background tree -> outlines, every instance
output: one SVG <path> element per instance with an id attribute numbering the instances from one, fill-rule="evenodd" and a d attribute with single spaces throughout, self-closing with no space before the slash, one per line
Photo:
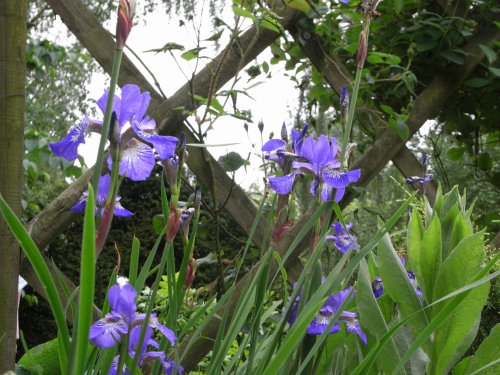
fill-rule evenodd
<path id="1" fill-rule="evenodd" d="M 2 2 L 0 9 L 0 158 L 0 193 L 11 206 L 19 216 L 21 212 L 21 196 L 23 171 L 22 167 L 25 91 L 25 66 L 27 1 L 13 1 L 9 0 Z M 14 364 L 16 349 L 16 335 L 17 291 L 20 256 L 20 249 L 17 242 L 10 232 L 4 220 L 0 218 L 0 252 L 2 259 L 0 266 L 0 300 L 3 304 L 0 314 L 0 369 L 1 373 L 14 369 Z"/>

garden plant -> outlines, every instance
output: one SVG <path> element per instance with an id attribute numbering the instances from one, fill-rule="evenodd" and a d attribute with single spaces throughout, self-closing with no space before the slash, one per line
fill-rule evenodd
<path id="1" fill-rule="evenodd" d="M 228 113 L 227 104 L 236 92 L 227 93 L 224 103 L 214 79 L 205 95 L 197 94 L 196 79 L 191 82 L 188 105 L 157 110 L 158 92 L 140 80 L 124 52 L 129 34 L 133 33 L 136 3 L 132 0 L 118 1 L 113 56 L 106 64 L 111 79 L 102 96 L 94 98 L 101 115 L 86 114 L 60 137 L 44 144 L 67 171 L 79 157 L 79 147 L 91 132 L 101 135 L 94 168 L 81 170 L 75 184 L 53 202 L 53 227 L 60 226 L 57 212 L 82 216 L 79 279 L 75 287 L 45 254 L 45 243 L 33 226 L 26 226 L 4 196 L 0 194 L 0 214 L 33 270 L 49 304 L 58 332 L 52 340 L 26 350 L 13 369 L 18 374 L 363 374 L 496 374 L 500 372 L 500 326 L 495 323 L 476 346 L 472 346 L 480 330 L 482 311 L 496 292 L 499 255 L 488 243 L 489 229 L 474 222 L 475 203 L 461 186 L 444 188 L 432 171 L 427 153 L 411 160 L 417 165 L 398 187 L 402 196 L 389 215 L 377 214 L 367 237 L 357 234 L 367 230 L 348 205 L 358 188 L 370 178 L 370 156 L 353 161 L 360 132 L 354 128 L 365 120 L 369 96 L 362 93 L 362 82 L 372 79 L 369 64 L 399 65 L 394 55 L 370 48 L 371 28 L 383 11 L 376 0 L 327 2 L 287 1 L 277 6 L 234 0 L 232 12 L 265 33 L 284 33 L 285 28 L 307 48 L 314 28 L 323 26 L 316 18 L 341 16 L 344 8 L 351 7 L 354 25 L 340 27 L 346 35 L 354 29 L 356 42 L 348 48 L 355 73 L 349 83 L 340 85 L 318 64 L 313 70 L 310 82 L 319 104 L 330 108 L 295 126 L 282 123 L 281 129 L 258 146 L 264 183 L 252 199 L 234 185 L 235 172 L 249 163 L 237 154 L 212 161 L 200 124 Z M 147 246 L 130 232 L 131 249 L 116 248 L 116 265 L 106 277 L 104 303 L 97 303 L 96 271 L 116 219 L 127 220 L 134 215 L 121 188 L 128 181 L 141 182 L 157 176 L 160 204 L 153 220 L 154 246 Z M 233 262 L 223 259 L 219 237 L 223 208 L 227 210 L 247 233 Z M 409 115 L 383 104 L 387 135 L 403 146 L 414 132 Z M 210 211 L 217 229 L 214 260 L 197 259 L 203 211 Z M 219 265 L 217 279 L 204 295 L 193 286 L 205 261 Z M 252 51 L 252 38 L 237 35 L 232 38 Z M 333 126 L 321 125 L 329 109 L 336 114 Z M 486 41 L 479 50 L 493 63 L 492 49 Z M 317 82 L 317 76 L 323 74 L 337 93 Z M 486 151 L 477 155 L 478 166 L 490 163 Z M 407 68 L 402 85 L 415 85 Z M 166 122 L 183 123 L 167 135 Z M 223 71 L 221 62 L 214 60 L 212 74 Z M 325 50 L 312 48 L 312 63 Z M 227 54 L 246 55 L 232 47 L 223 51 Z M 179 48 L 170 44 L 156 52 L 169 52 Z M 48 1 L 63 14 L 61 1 Z M 244 112 L 235 110 L 232 117 L 247 119 Z M 190 116 L 199 124 L 198 132 L 186 119 Z M 493 180 L 494 166 L 482 170 Z M 274 45 L 274 58 L 284 52 Z M 380 207 L 390 206 L 384 199 L 376 202 Z M 127 265 L 121 259 L 122 252 L 128 252 Z M 377 146 L 375 153 L 393 152 Z M 491 66 L 488 74 L 498 74 L 498 68 Z M 298 29 L 293 21 L 306 19 Z M 289 55 L 300 55 L 290 47 Z"/>

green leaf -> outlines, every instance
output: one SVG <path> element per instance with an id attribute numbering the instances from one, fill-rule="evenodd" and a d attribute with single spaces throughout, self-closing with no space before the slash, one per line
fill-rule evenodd
<path id="1" fill-rule="evenodd" d="M 489 46 L 481 44 L 479 44 L 480 49 L 482 50 L 490 64 L 494 62 L 496 60 L 497 56 L 497 55 Z"/>
<path id="2" fill-rule="evenodd" d="M 61 374 L 61 370 L 59 365 L 58 352 L 58 339 L 54 339 L 34 347 L 24 354 L 19 361 L 18 364 L 28 371 L 33 375 Z"/>
<path id="3" fill-rule="evenodd" d="M 429 226 L 423 235 L 422 246 L 420 253 L 420 262 L 419 266 L 420 274 L 416 277 L 421 276 L 423 282 L 419 281 L 424 290 L 424 294 L 430 302 L 432 301 L 433 291 L 437 274 L 442 262 L 442 251 L 441 226 L 440 221 L 437 215 L 434 215 L 432 220 Z"/>
<path id="4" fill-rule="evenodd" d="M 16 238 L 33 268 L 43 286 L 58 329 L 58 351 L 63 358 L 59 357 L 61 367 L 65 369 L 69 352 L 70 335 L 66 322 L 63 306 L 55 284 L 55 282 L 41 253 L 21 222 L 6 202 L 0 193 L 0 211 L 4 218 L 12 233 Z"/>
<path id="5" fill-rule="evenodd" d="M 391 106 L 381 104 L 380 107 L 383 111 L 391 116 L 393 116 L 395 113 Z"/>
<path id="6" fill-rule="evenodd" d="M 157 53 L 170 51 L 175 50 L 185 51 L 185 47 L 179 44 L 172 42 L 168 42 L 170 43 L 167 43 L 162 47 L 161 48 L 153 49 L 145 51 L 146 52 L 153 52 Z"/>
<path id="7" fill-rule="evenodd" d="M 420 215 L 418 211 L 417 207 L 412 207 L 411 217 L 408 225 L 407 234 L 407 246 L 409 257 L 410 264 L 417 274 L 420 274 L 420 264 L 421 250 L 423 247 L 423 241 L 424 229 Z"/>
<path id="8" fill-rule="evenodd" d="M 498 68 L 490 67 L 488 68 L 490 72 L 494 74 L 495 76 L 500 77 L 500 69 Z"/>
<path id="9" fill-rule="evenodd" d="M 249 164 L 248 160 L 243 159 L 237 152 L 229 152 L 229 153 L 220 157 L 219 157 L 218 161 L 219 163 L 226 172 L 233 172 L 237 170 L 241 167 L 244 166 L 249 165 Z"/>
<path id="10" fill-rule="evenodd" d="M 388 328 L 382 312 L 373 293 L 371 285 L 371 280 L 366 261 L 363 259 L 360 263 L 358 278 L 358 286 L 356 290 L 356 303 L 358 308 L 361 325 L 364 327 L 378 339 L 384 336 L 387 332 Z M 401 359 L 394 341 L 390 339 L 387 345 L 380 354 L 379 366 L 383 373 L 391 373 L 396 365 Z"/>
<path id="11" fill-rule="evenodd" d="M 234 5 L 233 7 L 232 5 L 233 12 L 237 15 L 246 18 L 248 18 L 255 22 L 256 20 L 256 16 L 249 11 L 245 9 Z"/>
<path id="12" fill-rule="evenodd" d="M 439 54 L 447 60 L 451 62 L 459 65 L 463 65 L 465 61 L 464 56 L 461 54 L 451 51 L 443 51 Z"/>
<path id="13" fill-rule="evenodd" d="M 468 357 L 461 361 L 453 370 L 453 375 L 470 375 L 476 373 L 483 375 L 495 375 L 500 373 L 500 365 L 499 361 L 500 357 L 500 347 L 498 344 L 500 341 L 500 324 L 496 324 L 492 329 L 488 337 L 485 338 L 479 347 L 475 352 L 473 356 Z"/>
<path id="14" fill-rule="evenodd" d="M 293 9 L 296 9 L 301 11 L 306 14 L 308 14 L 311 9 L 311 7 L 308 2 L 309 1 L 303 0 L 287 0 L 286 3 L 287 6 Z"/>
<path id="15" fill-rule="evenodd" d="M 463 157 L 465 150 L 466 149 L 462 147 L 456 148 L 458 147 L 453 147 L 447 150 L 447 154 L 450 159 L 451 160 L 455 160 L 453 161 L 459 160 Z"/>
<path id="16" fill-rule="evenodd" d="M 449 362 L 455 357 L 455 352 L 469 332 L 480 315 L 482 309 L 487 300 L 489 289 L 489 283 L 485 283 L 470 292 L 464 300 L 446 320 L 434 333 L 434 351 L 433 366 L 436 373 L 444 373 L 454 364 Z M 483 233 L 480 232 L 465 238 L 452 250 L 444 261 L 436 277 L 436 282 L 434 290 L 434 301 L 468 284 L 479 270 L 484 258 L 483 241 Z M 434 306 L 432 310 L 432 316 L 436 317 L 444 307 L 443 302 Z"/>
<path id="17" fill-rule="evenodd" d="M 370 52 L 367 57 L 367 62 L 374 64 L 400 65 L 401 60 L 398 56 L 380 52 Z"/>
<path id="18" fill-rule="evenodd" d="M 394 0 L 393 3 L 393 8 L 396 14 L 400 14 L 402 9 L 403 9 L 404 4 L 404 0 Z"/>
<path id="19" fill-rule="evenodd" d="M 421 312 L 409 321 L 409 324 L 416 334 L 424 329 L 428 322 L 426 315 L 422 310 L 423 306 L 419 298 L 416 294 L 413 286 L 408 276 L 406 271 L 393 247 L 388 234 L 387 233 L 378 244 L 377 251 L 379 262 L 379 268 L 380 276 L 384 283 L 384 289 L 399 307 L 402 316 L 407 317 L 419 311 Z"/>
<path id="20" fill-rule="evenodd" d="M 474 88 L 478 88 L 486 86 L 490 84 L 490 81 L 487 79 L 478 77 L 474 77 L 469 79 L 463 84 L 466 86 Z"/>
<path id="21" fill-rule="evenodd" d="M 181 55 L 182 58 L 188 61 L 199 57 L 199 55 L 200 51 L 204 49 L 204 47 L 196 47 L 198 48 L 194 48 L 187 51 L 182 54 Z"/>
<path id="22" fill-rule="evenodd" d="M 487 153 L 483 153 L 478 157 L 477 162 L 477 166 L 481 169 L 485 171 L 490 171 L 493 167 L 493 161 L 490 154 L 486 152 Z"/>
<path id="23" fill-rule="evenodd" d="M 95 195 L 91 184 L 89 182 L 88 187 L 88 196 L 85 211 L 82 240 L 79 295 L 78 304 L 78 317 L 72 342 L 74 346 L 75 361 L 71 363 L 70 372 L 78 374 L 84 373 L 87 356 L 87 352 L 89 345 L 89 335 L 90 327 L 93 321 L 93 313 L 94 299 L 96 259 L 95 236 Z"/>
<path id="24" fill-rule="evenodd" d="M 417 42 L 416 50 L 419 52 L 423 52 L 431 50 L 436 48 L 438 45 L 437 41 L 433 39 L 427 39 L 423 41 L 418 43 Z"/>

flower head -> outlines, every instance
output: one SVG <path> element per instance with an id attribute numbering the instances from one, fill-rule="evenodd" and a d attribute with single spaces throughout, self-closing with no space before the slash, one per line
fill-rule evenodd
<path id="1" fill-rule="evenodd" d="M 353 293 L 351 293 L 352 287 L 349 287 L 330 296 L 325 303 L 315 315 L 306 330 L 307 333 L 311 335 L 322 335 L 331 323 L 333 318 L 337 315 L 340 308 L 349 295 L 353 296 Z M 340 321 L 344 322 L 346 325 L 346 331 L 357 334 L 366 345 L 366 336 L 362 330 L 357 319 L 357 314 L 349 311 L 342 311 L 340 314 L 339 321 L 334 322 L 329 329 L 329 334 L 333 334 L 341 330 Z M 294 302 L 288 321 L 292 325 L 295 321 L 298 311 L 298 306 L 301 296 L 300 292 Z M 323 283 L 325 280 L 323 277 Z M 296 286 L 294 283 L 294 289 Z"/>
<path id="2" fill-rule="evenodd" d="M 335 235 L 327 235 L 324 241 L 334 241 L 335 246 L 341 253 L 345 253 L 351 250 L 355 250 L 359 248 L 359 245 L 355 236 L 349 232 L 352 227 L 352 223 L 348 223 L 345 228 L 340 222 L 335 222 L 332 226 L 335 232 Z"/>
<path id="3" fill-rule="evenodd" d="M 110 174 L 105 175 L 101 176 L 97 193 L 96 212 L 100 209 L 104 208 L 108 195 L 110 184 Z M 135 215 L 123 207 L 120 202 L 121 198 L 118 194 L 115 198 L 114 215 L 121 217 L 129 217 Z M 85 209 L 88 197 L 88 192 L 86 189 L 78 201 L 72 208 L 72 212 L 83 212 Z"/>
<path id="4" fill-rule="evenodd" d="M 135 14 L 135 0 L 120 0 L 118 10 L 118 14 L 116 30 L 116 40 L 118 48 L 123 49 L 133 24 L 133 18 Z"/>
<path id="5" fill-rule="evenodd" d="M 148 92 L 141 93 L 138 86 L 129 84 L 124 86 L 121 91 L 121 96 L 115 95 L 112 109 L 115 113 L 119 129 L 118 139 L 119 143 L 119 168 L 120 174 L 126 176 L 135 181 L 144 180 L 150 175 L 155 163 L 155 156 L 153 146 L 161 160 L 166 160 L 174 154 L 177 141 L 176 137 L 159 135 L 155 132 L 156 122 L 145 115 L 150 101 L 150 96 Z M 85 117 L 82 123 L 72 128 L 67 135 L 60 142 L 48 144 L 54 153 L 69 160 L 74 160 L 79 156 L 77 151 L 79 144 L 85 143 L 85 132 L 90 131 L 101 132 L 102 120 L 91 120 Z M 102 97 L 96 102 L 104 115 L 109 92 L 105 91 Z M 112 157 L 108 156 L 108 165 L 111 170 Z"/>
<path id="6" fill-rule="evenodd" d="M 292 167 L 295 169 L 290 173 L 280 176 L 272 176 L 267 179 L 272 188 L 279 194 L 285 195 L 291 192 L 297 174 L 312 174 L 313 178 L 310 188 L 311 195 L 316 195 L 317 189 L 321 187 L 321 197 L 323 201 L 330 200 L 333 189 L 335 189 L 335 200 L 340 201 L 344 195 L 346 187 L 351 183 L 356 182 L 360 177 L 360 169 L 344 172 L 338 159 L 339 151 L 335 137 L 328 139 L 325 135 L 320 135 L 317 140 L 312 137 L 304 138 L 304 133 L 302 133 L 301 138 L 297 137 L 297 145 L 294 141 L 294 153 L 287 153 L 284 148 L 286 146 L 286 142 L 282 140 L 274 139 L 267 142 L 263 147 L 263 151 L 267 151 L 276 150 L 276 155 L 273 159 L 282 165 L 284 161 L 283 157 L 288 156 L 293 156 Z M 271 160 L 271 155 L 267 157 Z"/>
<path id="7" fill-rule="evenodd" d="M 376 276 L 375 276 L 373 281 L 372 284 L 372 288 L 375 298 L 379 298 L 383 294 L 384 288 L 384 286 L 381 278 Z"/>

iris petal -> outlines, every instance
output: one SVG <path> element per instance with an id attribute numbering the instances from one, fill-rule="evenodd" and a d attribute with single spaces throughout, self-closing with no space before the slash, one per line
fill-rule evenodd
<path id="1" fill-rule="evenodd" d="M 290 173 L 292 174 L 281 176 L 268 177 L 268 181 L 272 188 L 274 190 L 279 194 L 286 195 L 284 194 L 289 194 L 292 189 L 295 175 L 295 173 Z"/>
<path id="2" fill-rule="evenodd" d="M 54 154 L 58 156 L 62 157 L 68 160 L 74 160 L 78 158 L 78 146 L 85 143 L 85 132 L 89 124 L 89 120 L 85 116 L 81 123 L 71 128 L 67 135 L 60 142 L 49 143 L 49 146 Z"/>
<path id="3" fill-rule="evenodd" d="M 137 135 L 143 140 L 152 144 L 155 149 L 162 160 L 165 160 L 171 157 L 174 153 L 177 145 L 178 139 L 177 137 L 169 136 L 162 136 L 152 132 L 152 131 L 156 126 L 154 120 L 149 120 L 147 117 L 145 120 L 140 122 L 135 120 L 132 122 L 132 126 Z"/>
<path id="4" fill-rule="evenodd" d="M 262 146 L 261 150 L 267 152 L 275 151 L 276 150 L 281 148 L 285 148 L 287 145 L 287 144 L 284 140 L 278 139 L 270 139 Z"/>
<path id="5" fill-rule="evenodd" d="M 135 181 L 141 181 L 147 179 L 150 175 L 154 167 L 155 161 L 155 157 L 152 149 L 147 145 L 135 139 L 131 139 L 128 143 L 127 147 L 123 150 L 122 159 L 120 162 L 119 173 Z M 111 170 L 111 158 L 108 158 L 108 164 Z"/>
<path id="6" fill-rule="evenodd" d="M 121 336 L 126 334 L 128 330 L 128 325 L 123 319 L 120 314 L 110 313 L 105 316 L 105 318 L 99 320 L 91 326 L 89 336 L 90 341 L 95 345 L 101 348 L 111 348 L 121 341 Z"/>

